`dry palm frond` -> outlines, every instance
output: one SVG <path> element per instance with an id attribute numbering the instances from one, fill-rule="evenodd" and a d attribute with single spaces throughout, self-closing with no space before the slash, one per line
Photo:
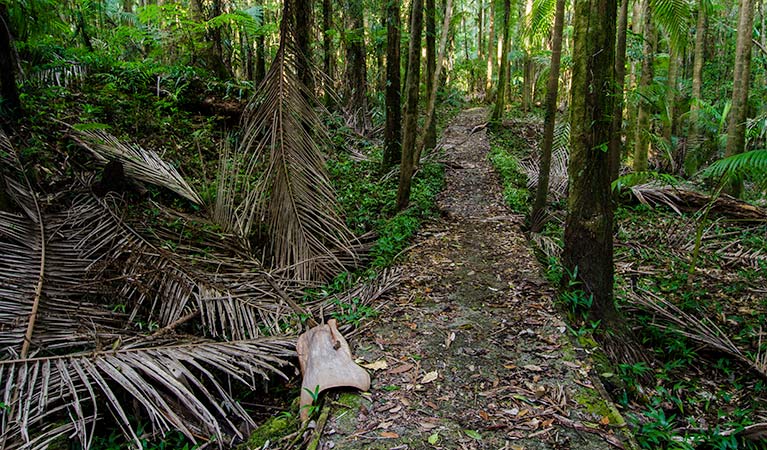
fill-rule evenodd
<path id="1" fill-rule="evenodd" d="M 664 189 L 668 186 L 660 186 L 655 183 L 636 184 L 630 188 L 632 193 L 640 203 L 650 206 L 661 204 L 667 206 L 678 214 L 682 214 L 679 206 L 682 202 L 681 198 L 671 189 Z"/>
<path id="2" fill-rule="evenodd" d="M 717 325 L 707 318 L 702 319 L 686 313 L 666 300 L 644 289 L 640 294 L 631 294 L 626 298 L 635 306 L 657 315 L 664 321 L 674 326 L 672 327 L 660 324 L 655 325 L 665 329 L 670 329 L 686 337 L 702 344 L 712 349 L 727 354 L 743 363 L 762 378 L 767 379 L 767 352 L 762 352 L 756 355 L 749 355 L 736 346 Z M 761 350 L 761 341 L 758 346 Z"/>
<path id="3" fill-rule="evenodd" d="M 339 208 L 325 169 L 325 162 L 320 142 L 326 138 L 323 126 L 313 107 L 313 94 L 300 81 L 294 33 L 288 21 L 283 21 L 280 46 L 269 72 L 246 110 L 244 122 L 244 135 L 238 152 L 248 157 L 247 177 L 259 177 L 257 184 L 252 186 L 237 212 L 239 227 L 246 235 L 259 223 L 264 223 L 269 240 L 268 254 L 273 268 L 293 267 L 294 276 L 301 279 L 319 279 L 344 269 L 343 265 L 334 252 L 340 248 L 355 259 L 351 245 L 352 235 L 337 212 Z"/>
<path id="4" fill-rule="evenodd" d="M 102 130 L 73 130 L 74 138 L 82 146 L 90 151 L 101 161 L 105 163 L 113 160 L 122 163 L 126 174 L 138 180 L 166 188 L 198 205 L 202 205 L 203 201 L 196 192 L 186 181 L 171 164 L 164 161 L 153 151 L 144 149 L 137 145 L 120 142 L 117 138 Z"/>
<path id="5" fill-rule="evenodd" d="M 540 249 L 547 258 L 552 259 L 558 258 L 561 254 L 562 250 L 561 244 L 556 241 L 550 237 L 539 233 L 530 233 L 530 238 L 533 243 Z"/>
<path id="6" fill-rule="evenodd" d="M 140 448 L 141 444 L 128 418 L 129 414 L 120 398 L 126 393 L 136 401 L 143 417 L 151 423 L 158 433 L 174 429 L 179 430 L 191 440 L 215 438 L 221 446 L 225 444 L 225 432 L 242 437 L 232 420 L 236 419 L 253 426 L 252 420 L 232 396 L 229 380 L 254 388 L 257 379 L 267 378 L 270 372 L 286 377 L 278 368 L 287 364 L 286 359 L 293 356 L 294 340 L 275 338 L 264 338 L 257 340 L 226 342 L 196 342 L 184 344 L 143 346 L 80 354 L 0 361 L 0 389 L 5 407 L 2 412 L 2 429 L 0 448 L 45 448 L 46 444 L 66 431 L 73 432 L 85 449 L 90 446 L 97 418 L 104 413 L 98 407 L 105 406 L 120 424 L 124 433 L 132 438 Z M 66 413 L 72 418 L 71 425 L 62 429 L 48 426 L 59 413 Z M 228 382 L 221 383 L 221 374 L 230 377 Z"/>
<path id="7" fill-rule="evenodd" d="M 554 137 L 552 145 L 552 154 L 549 179 L 549 192 L 555 200 L 560 200 L 566 197 L 568 184 L 568 178 L 567 169 L 569 162 L 569 143 L 570 127 L 569 122 L 557 123 L 554 132 Z M 536 156 L 535 158 L 519 162 L 527 177 L 528 188 L 534 191 L 537 185 L 540 171 L 540 158 Z"/>
<path id="8" fill-rule="evenodd" d="M 82 82 L 85 78 L 88 72 L 87 66 L 83 64 L 75 62 L 64 62 L 57 67 L 40 70 L 31 74 L 28 79 L 39 86 L 53 86 L 66 87 L 76 83 Z"/>

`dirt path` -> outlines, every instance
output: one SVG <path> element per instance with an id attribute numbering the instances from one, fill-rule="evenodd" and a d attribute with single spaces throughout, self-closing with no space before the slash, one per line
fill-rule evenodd
<path id="1" fill-rule="evenodd" d="M 403 284 L 372 326 L 352 343 L 357 356 L 374 365 L 372 390 L 366 396 L 342 395 L 334 404 L 320 448 L 414 449 L 419 448 L 504 449 L 604 449 L 620 447 L 619 433 L 622 420 L 601 398 L 590 377 L 590 365 L 583 351 L 572 348 L 564 323 L 553 306 L 554 290 L 541 278 L 538 265 L 519 227 L 523 217 L 511 214 L 503 205 L 498 181 L 487 159 L 489 144 L 484 129 L 470 135 L 471 129 L 485 121 L 485 109 L 466 110 L 446 128 L 442 142 L 448 160 L 447 185 L 438 202 L 444 217 L 426 226 L 403 266 Z"/>

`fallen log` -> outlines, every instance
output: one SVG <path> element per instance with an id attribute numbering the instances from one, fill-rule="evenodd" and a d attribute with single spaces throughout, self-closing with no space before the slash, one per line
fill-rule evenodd
<path id="1" fill-rule="evenodd" d="M 698 211 L 706 207 L 712 200 L 711 196 L 689 189 L 677 186 L 648 183 L 631 187 L 631 198 L 641 203 L 651 206 L 665 205 L 678 213 Z M 716 198 L 710 212 L 713 214 L 743 221 L 767 221 L 767 211 L 726 194 L 721 194 Z"/>

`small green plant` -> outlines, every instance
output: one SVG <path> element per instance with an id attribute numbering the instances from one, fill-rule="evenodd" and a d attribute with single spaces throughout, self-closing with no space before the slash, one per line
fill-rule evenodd
<path id="1" fill-rule="evenodd" d="M 343 302 L 339 299 L 334 299 L 333 303 L 340 309 L 333 313 L 332 317 L 343 323 L 351 323 L 356 327 L 364 320 L 378 316 L 378 311 L 372 308 L 371 306 L 363 304 L 358 297 L 355 297 L 348 303 Z"/>
<path id="2" fill-rule="evenodd" d="M 318 412 L 319 408 L 318 402 L 320 391 L 320 386 L 318 385 L 312 390 L 308 388 L 303 388 L 303 390 L 307 392 L 310 396 L 312 400 L 312 404 L 302 406 L 302 409 L 306 409 L 309 417 L 314 416 Z"/>

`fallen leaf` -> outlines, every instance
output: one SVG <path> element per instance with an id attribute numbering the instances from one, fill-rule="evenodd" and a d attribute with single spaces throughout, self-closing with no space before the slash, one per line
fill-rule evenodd
<path id="1" fill-rule="evenodd" d="M 388 364 L 387 363 L 384 359 L 381 359 L 374 362 L 367 364 L 363 364 L 362 367 L 372 370 L 376 371 L 383 370 L 388 368 Z"/>
<path id="2" fill-rule="evenodd" d="M 438 373 L 437 371 L 433 371 L 431 372 L 426 373 L 420 382 L 421 384 L 425 384 L 430 383 L 438 379 Z"/>
<path id="3" fill-rule="evenodd" d="M 485 412 L 480 410 L 479 413 L 480 416 L 483 420 L 487 421 L 489 420 L 489 416 L 488 413 Z"/>
<path id="4" fill-rule="evenodd" d="M 600 422 L 603 425 L 609 425 L 610 421 L 609 417 L 607 416 L 603 416 Z"/>
<path id="5" fill-rule="evenodd" d="M 387 374 L 400 374 L 406 372 L 410 370 L 414 367 L 414 365 L 409 363 L 406 363 L 399 366 L 393 368 L 387 371 Z"/>
<path id="6" fill-rule="evenodd" d="M 439 441 L 439 437 L 438 433 L 434 433 L 430 435 L 427 440 L 428 440 L 429 444 L 434 445 Z"/>
<path id="7" fill-rule="evenodd" d="M 387 429 L 393 425 L 393 422 L 382 422 L 375 428 L 380 429 Z"/>
<path id="8" fill-rule="evenodd" d="M 399 437 L 398 433 L 386 431 L 386 432 L 379 433 L 381 437 L 389 439 L 395 439 Z"/>
<path id="9" fill-rule="evenodd" d="M 482 440 L 482 436 L 478 432 L 473 430 L 472 430 L 467 429 L 463 430 L 466 435 L 476 440 Z"/>
<path id="10" fill-rule="evenodd" d="M 435 424 L 427 422 L 421 422 L 420 424 L 421 428 L 422 428 L 427 431 L 431 430 L 437 427 L 437 424 Z"/>
<path id="11" fill-rule="evenodd" d="M 525 409 L 524 409 L 520 411 L 519 411 L 516 416 L 518 418 L 520 418 L 524 416 L 529 413 L 529 410 Z"/>
<path id="12" fill-rule="evenodd" d="M 523 366 L 523 368 L 529 371 L 536 372 L 544 371 L 543 370 L 543 368 L 537 365 L 531 364 Z"/>

